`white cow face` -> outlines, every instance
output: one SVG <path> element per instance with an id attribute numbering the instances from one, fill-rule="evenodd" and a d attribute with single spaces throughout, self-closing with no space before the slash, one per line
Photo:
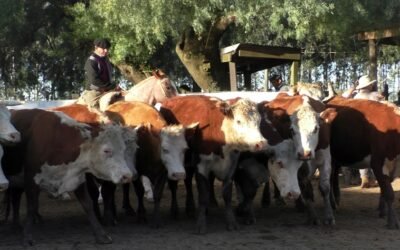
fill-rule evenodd
<path id="1" fill-rule="evenodd" d="M 0 144 L 0 191 L 3 191 L 7 189 L 9 185 L 9 182 L 5 176 L 2 169 L 1 160 L 3 156 L 4 153 L 3 148 Z"/>
<path id="2" fill-rule="evenodd" d="M 125 144 L 126 148 L 124 152 L 124 157 L 129 169 L 131 170 L 132 174 L 132 179 L 135 180 L 138 178 L 138 174 L 136 166 L 136 153 L 138 148 L 137 141 L 137 130 L 140 129 L 140 125 L 135 128 L 129 127 L 123 127 L 122 129 L 123 133 L 123 137 Z"/>
<path id="3" fill-rule="evenodd" d="M 298 181 L 298 172 L 303 162 L 299 160 L 294 157 L 294 143 L 290 138 L 289 140 L 285 140 L 275 146 L 271 146 L 274 153 L 268 160 L 268 169 L 270 173 L 271 177 L 277 186 L 280 191 L 280 195 L 284 198 L 291 199 L 297 199 L 301 193 Z"/>
<path id="4" fill-rule="evenodd" d="M 308 98 L 306 98 L 301 106 L 290 116 L 291 122 L 291 129 L 292 137 L 295 143 L 296 151 L 296 155 L 299 159 L 303 160 L 307 160 L 311 159 L 315 157 L 315 150 L 318 144 L 319 137 L 320 121 L 319 113 L 316 112 L 311 106 L 308 101 Z"/>
<path id="5" fill-rule="evenodd" d="M 255 103 L 245 99 L 239 99 L 236 103 L 230 106 L 226 105 L 223 110 L 225 114 L 225 118 L 222 125 L 222 131 L 224 132 L 225 136 L 226 143 L 232 146 L 236 149 L 240 151 L 247 151 L 255 152 L 260 151 L 265 149 L 267 145 L 267 141 L 262 135 L 260 131 L 260 127 L 261 117 L 258 111 Z"/>
<path id="6" fill-rule="evenodd" d="M 185 152 L 188 147 L 185 136 L 185 130 L 192 127 L 186 128 L 181 125 L 172 125 L 164 127 L 161 131 L 161 158 L 168 172 L 168 178 L 172 180 L 181 180 L 185 179 L 186 175 L 184 165 L 184 158 Z"/>
<path id="7" fill-rule="evenodd" d="M 21 138 L 20 134 L 11 123 L 10 120 L 11 116 L 10 112 L 7 108 L 6 106 L 0 104 L 0 143 L 8 145 L 13 144 L 20 142 Z"/>
<path id="8" fill-rule="evenodd" d="M 122 128 L 114 125 L 105 125 L 103 131 L 89 143 L 82 144 L 82 147 L 86 147 L 90 161 L 89 171 L 97 177 L 101 179 L 108 180 L 117 183 L 127 183 L 131 181 L 132 177 L 132 172 L 129 168 L 125 160 L 125 154 L 126 146 L 122 136 Z"/>

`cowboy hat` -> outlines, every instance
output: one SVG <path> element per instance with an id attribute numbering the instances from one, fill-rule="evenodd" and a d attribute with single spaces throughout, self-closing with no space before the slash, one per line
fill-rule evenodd
<path id="1" fill-rule="evenodd" d="M 372 82 L 369 77 L 367 76 L 369 75 L 363 75 L 365 76 L 361 76 L 358 81 L 358 84 L 356 88 L 358 91 L 358 89 L 362 89 L 376 82 L 376 80 L 372 80 Z"/>

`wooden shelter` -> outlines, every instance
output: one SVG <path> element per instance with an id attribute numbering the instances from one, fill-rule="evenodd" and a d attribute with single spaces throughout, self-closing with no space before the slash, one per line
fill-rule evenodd
<path id="1" fill-rule="evenodd" d="M 290 84 L 293 85 L 298 81 L 298 75 L 301 56 L 301 50 L 298 48 L 283 47 L 267 46 L 251 44 L 242 44 L 240 43 L 226 47 L 220 50 L 221 63 L 229 63 L 230 85 L 231 91 L 237 91 L 237 82 L 236 78 L 237 74 L 243 74 L 244 76 L 245 87 L 250 90 L 251 82 L 251 74 L 258 71 L 271 68 L 283 64 L 291 64 Z"/>
<path id="2" fill-rule="evenodd" d="M 377 80 L 377 67 L 378 45 L 395 45 L 400 46 L 400 27 L 394 27 L 392 28 L 388 28 L 384 29 L 365 32 L 361 32 L 356 35 L 356 38 L 359 40 L 368 42 L 369 52 L 369 75 L 372 79 Z"/>

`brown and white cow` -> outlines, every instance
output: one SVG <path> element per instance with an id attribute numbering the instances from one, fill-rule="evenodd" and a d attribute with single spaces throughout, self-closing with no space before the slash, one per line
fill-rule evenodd
<path id="1" fill-rule="evenodd" d="M 18 168 L 23 175 L 23 182 L 24 190 L 27 196 L 27 217 L 24 230 L 24 243 L 33 244 L 32 230 L 34 219 L 38 215 L 39 199 L 39 189 L 44 190 L 56 196 L 60 195 L 66 192 L 74 191 L 84 209 L 88 214 L 97 242 L 102 243 L 112 243 L 111 239 L 106 233 L 96 218 L 93 210 L 92 203 L 88 195 L 85 183 L 85 173 L 90 173 L 101 179 L 109 180 L 115 183 L 128 182 L 132 179 L 132 174 L 127 165 L 124 158 L 125 145 L 121 128 L 117 126 L 107 125 L 95 129 L 85 124 L 77 122 L 61 112 L 54 112 L 36 109 L 29 110 L 17 110 L 12 113 L 11 122 L 21 134 L 22 140 L 16 147 L 6 148 L 4 158 L 5 165 L 13 171 Z"/>
<path id="2" fill-rule="evenodd" d="M 288 96 L 284 94 L 280 94 L 273 101 L 264 103 L 269 118 L 283 138 L 293 138 L 295 144 L 297 157 L 301 160 L 307 161 L 309 168 L 309 177 L 314 174 L 318 167 L 320 174 L 320 181 L 319 185 L 324 201 L 324 224 L 335 224 L 330 198 L 331 155 L 330 154 L 330 124 L 336 115 L 335 109 L 327 109 L 323 103 L 306 96 Z M 305 197 L 311 223 L 318 223 L 318 218 L 311 204 L 312 197 Z"/>
<path id="3" fill-rule="evenodd" d="M 21 138 L 20 134 L 11 123 L 10 120 L 11 115 L 10 112 L 5 105 L 1 104 L 0 105 L 0 162 L 3 155 L 3 150 L 2 145 L 6 145 L 15 144 L 19 142 Z M 1 163 L 0 164 L 0 191 L 2 191 L 8 188 L 9 183 L 7 179 L 4 175 Z"/>
<path id="4" fill-rule="evenodd" d="M 193 163 L 196 167 L 196 181 L 199 194 L 199 210 L 197 222 L 197 231 L 200 233 L 206 233 L 206 211 L 209 201 L 209 182 L 208 178 L 211 173 L 224 182 L 223 195 L 226 206 L 226 212 L 227 228 L 230 230 L 238 228 L 231 206 L 232 184 L 232 178 L 236 168 L 238 156 L 240 151 L 250 151 L 252 152 L 264 150 L 267 146 L 267 142 L 260 132 L 260 127 L 261 117 L 257 110 L 256 104 L 248 100 L 242 99 L 231 105 L 218 99 L 204 96 L 177 96 L 163 102 L 160 111 L 167 121 L 171 124 L 180 124 L 187 125 L 198 122 L 200 126 L 195 135 L 189 142 L 189 148 L 194 157 L 192 158 Z"/>
<path id="5" fill-rule="evenodd" d="M 252 203 L 258 188 L 261 184 L 265 182 L 265 186 L 269 187 L 269 176 L 277 186 L 281 197 L 291 200 L 299 198 L 301 193 L 298 181 L 298 172 L 303 162 L 295 157 L 295 147 L 292 139 L 283 139 L 273 126 L 266 115 L 265 107 L 260 103 L 258 108 L 262 118 L 260 130 L 262 134 L 268 141 L 269 147 L 265 152 L 253 153 L 248 152 L 242 153 L 239 159 L 238 168 L 235 174 L 235 183 L 237 188 L 237 192 L 243 194 L 239 198 L 241 201 L 236 212 L 245 218 L 245 224 L 251 224 L 255 222 L 255 217 L 252 208 Z M 269 188 L 267 188 L 267 192 L 269 192 Z"/>
<path id="6" fill-rule="evenodd" d="M 119 102 L 110 105 L 105 113 L 114 121 L 118 122 L 125 126 L 135 126 L 143 124 L 146 129 L 138 132 L 138 142 L 139 148 L 137 154 L 137 166 L 139 174 L 148 177 L 154 186 L 154 203 L 153 226 L 158 227 L 160 222 L 159 217 L 159 207 L 163 189 L 167 179 L 176 181 L 185 179 L 186 175 L 184 165 L 184 156 L 185 152 L 188 147 L 185 137 L 194 133 L 197 127 L 197 123 L 173 125 L 168 125 L 162 115 L 152 105 L 137 101 Z M 143 192 L 142 182 L 138 181 L 134 183 L 138 198 L 138 214 L 140 219 L 144 219 Z M 128 187 L 125 187 L 124 202 L 124 208 L 130 209 L 128 194 Z M 176 211 L 177 205 L 176 200 L 172 205 L 171 209 Z"/>
<path id="7" fill-rule="evenodd" d="M 116 223 L 115 195 L 116 185 L 111 182 L 97 179 L 97 182 L 91 175 L 87 175 L 87 183 L 90 194 L 93 200 L 93 204 L 96 215 L 99 219 L 101 218 L 100 214 L 100 210 L 98 202 L 99 195 L 99 191 L 97 187 L 99 181 L 102 187 L 101 191 L 103 199 L 104 209 L 103 223 L 106 225 L 112 225 Z M 77 121 L 87 124 L 94 127 L 98 127 L 104 124 L 111 124 L 113 121 L 103 113 L 95 109 L 88 108 L 88 106 L 79 104 L 73 104 L 54 108 L 50 110 L 60 111 Z M 137 135 L 138 131 L 145 129 L 144 127 L 138 126 L 134 128 L 130 126 L 121 127 L 126 147 L 124 154 L 125 159 L 129 168 L 132 172 L 133 180 L 136 180 L 138 176 L 136 165 L 136 154 L 138 146 L 137 144 L 138 140 Z"/>
<path id="8" fill-rule="evenodd" d="M 327 105 L 336 109 L 338 113 L 332 124 L 331 131 L 331 148 L 332 158 L 336 166 L 344 166 L 356 168 L 360 168 L 371 167 L 375 175 L 381 189 L 380 214 L 382 217 L 387 212 L 388 216 L 387 220 L 389 229 L 399 228 L 399 224 L 395 210 L 393 207 L 394 192 L 390 182 L 398 175 L 400 160 L 400 117 L 396 107 L 374 101 L 349 99 L 339 97 L 335 97 L 328 101 Z"/>

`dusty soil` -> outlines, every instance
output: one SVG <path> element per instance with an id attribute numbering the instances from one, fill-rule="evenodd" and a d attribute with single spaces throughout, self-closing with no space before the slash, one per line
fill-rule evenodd
<path id="1" fill-rule="evenodd" d="M 313 226 L 305 225 L 306 215 L 296 211 L 292 202 L 283 207 L 272 204 L 270 208 L 260 208 L 260 189 L 255 204 L 255 209 L 257 220 L 255 225 L 241 225 L 241 230 L 230 232 L 225 229 L 222 201 L 219 200 L 220 208 L 210 209 L 208 216 L 208 235 L 198 235 L 194 233 L 195 221 L 185 216 L 183 207 L 185 194 L 183 186 L 179 186 L 179 193 L 181 212 L 180 220 L 176 221 L 169 217 L 169 189 L 165 190 L 162 206 L 163 227 L 156 229 L 150 228 L 148 224 L 137 224 L 135 218 L 127 216 L 119 209 L 119 222 L 117 226 L 107 228 L 115 243 L 109 245 L 96 245 L 87 219 L 77 200 L 65 201 L 49 199 L 45 193 L 41 195 L 40 211 L 44 220 L 42 224 L 36 225 L 34 236 L 37 244 L 30 249 L 175 249 L 307 249 L 395 249 L 399 247 L 400 237 L 400 230 L 389 230 L 385 228 L 386 220 L 378 218 L 377 207 L 380 188 L 364 189 L 357 187 L 346 187 L 342 186 L 342 200 L 340 208 L 336 213 L 336 226 Z M 21 242 L 21 231 L 14 230 L 9 222 L 0 225 L 0 249 L 23 249 Z M 399 201 L 400 179 L 393 183 L 397 195 L 395 205 L 399 214 Z M 322 214 L 321 198 L 317 194 L 316 199 L 317 211 Z M 152 211 L 152 203 L 146 203 L 148 214 Z M 24 218 L 25 210 L 23 203 L 22 218 Z M 119 195 L 118 200 L 118 208 L 121 204 Z"/>

